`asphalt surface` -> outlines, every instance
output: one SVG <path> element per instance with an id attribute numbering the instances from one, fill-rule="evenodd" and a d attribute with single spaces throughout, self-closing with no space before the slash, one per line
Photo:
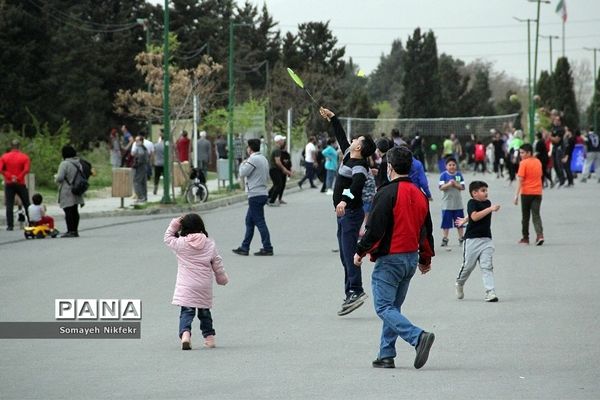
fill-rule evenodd
<path id="1" fill-rule="evenodd" d="M 428 363 L 420 370 L 413 369 L 414 348 L 399 340 L 395 370 L 372 369 L 371 364 L 377 353 L 381 323 L 373 310 L 371 297 L 364 306 L 345 317 L 335 315 L 343 298 L 343 276 L 335 236 L 336 224 L 330 197 L 309 189 L 286 195 L 287 205 L 266 210 L 275 253 L 273 257 L 238 256 L 230 252 L 242 241 L 246 205 L 242 203 L 202 212 L 208 231 L 220 248 L 231 283 L 225 287 L 215 286 L 215 305 L 213 309 L 217 349 L 202 349 L 198 321 L 193 326 L 192 351 L 181 351 L 178 336 L 178 308 L 170 304 L 176 275 L 176 258 L 161 241 L 171 215 L 147 215 L 82 219 L 79 239 L 24 240 L 19 232 L 0 231 L 0 321 L 53 321 L 55 298 L 128 298 L 143 300 L 142 338 L 137 340 L 47 339 L 0 339 L 0 399 L 169 399 L 182 398 L 231 399 L 600 399 L 598 289 L 600 280 L 599 211 L 600 184 L 592 180 L 573 189 L 547 190 L 541 207 L 546 241 L 542 247 L 517 245 L 520 234 L 520 209 L 511 204 L 513 188 L 488 175 L 491 201 L 503 205 L 491 223 L 496 249 L 494 260 L 498 303 L 485 303 L 480 271 L 475 270 L 465 287 L 465 300 L 455 299 L 454 280 L 462 259 L 455 232 L 451 234 L 450 251 L 439 247 L 440 235 L 436 228 L 437 253 L 430 274 L 414 276 L 403 310 L 410 320 L 437 335 Z M 433 215 L 435 227 L 440 223 L 440 194 L 434 187 Z M 372 263 L 363 264 L 363 282 L 369 296 Z M 258 231 L 251 250 L 260 248 Z M 474 177 L 466 173 L 467 184 Z"/>

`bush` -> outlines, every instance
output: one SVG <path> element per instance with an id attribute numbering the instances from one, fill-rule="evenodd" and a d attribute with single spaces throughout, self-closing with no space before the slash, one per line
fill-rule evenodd
<path id="1" fill-rule="evenodd" d="M 112 184 L 112 166 L 110 163 L 110 154 L 107 146 L 100 145 L 87 152 L 81 154 L 81 157 L 90 162 L 95 173 L 89 180 L 90 186 L 92 188 L 97 188 L 110 187 Z"/>
<path id="2" fill-rule="evenodd" d="M 50 188 L 55 188 L 54 174 L 56 174 L 59 165 L 62 160 L 61 148 L 69 142 L 70 130 L 68 122 L 64 121 L 57 131 L 53 133 L 49 131 L 47 123 L 42 125 L 31 113 L 32 123 L 36 134 L 31 138 L 25 137 L 12 129 L 2 134 L 0 142 L 1 150 L 5 150 L 10 148 L 10 142 L 14 139 L 18 139 L 21 143 L 21 150 L 29 156 L 31 160 L 31 173 L 35 173 L 36 186 Z"/>

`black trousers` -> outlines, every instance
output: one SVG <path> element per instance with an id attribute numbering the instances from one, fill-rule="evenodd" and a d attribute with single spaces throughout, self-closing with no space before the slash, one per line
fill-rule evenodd
<path id="1" fill-rule="evenodd" d="M 274 203 L 277 198 L 281 199 L 285 187 L 286 177 L 282 170 L 279 168 L 271 168 L 269 171 L 270 177 L 273 183 L 273 185 L 269 191 L 269 200 L 268 198 L 269 203 Z"/>
<path id="2" fill-rule="evenodd" d="M 164 170 L 164 166 L 154 166 L 154 186 L 157 187 L 161 176 L 163 175 Z"/>
<path id="3" fill-rule="evenodd" d="M 563 153 L 561 149 L 554 149 L 552 153 L 553 163 L 556 175 L 559 181 L 559 184 L 562 185 L 565 183 L 565 178 L 563 165 L 562 161 Z"/>
<path id="4" fill-rule="evenodd" d="M 13 211 L 15 200 L 15 196 L 18 195 L 22 202 L 28 221 L 29 219 L 28 213 L 29 201 L 29 196 L 28 191 L 26 186 L 21 184 L 14 183 L 12 184 L 6 184 L 5 187 L 6 215 L 7 227 L 12 228 L 14 227 L 14 218 Z"/>
<path id="5" fill-rule="evenodd" d="M 65 214 L 65 219 L 67 227 L 67 232 L 77 232 L 80 218 L 78 210 L 78 203 L 76 205 L 64 208 L 63 210 Z"/>
<path id="6" fill-rule="evenodd" d="M 574 183 L 574 176 L 571 169 L 571 161 L 572 157 L 573 156 L 569 155 L 566 162 L 564 163 L 563 164 L 564 171 L 567 179 L 568 185 L 573 185 Z"/>

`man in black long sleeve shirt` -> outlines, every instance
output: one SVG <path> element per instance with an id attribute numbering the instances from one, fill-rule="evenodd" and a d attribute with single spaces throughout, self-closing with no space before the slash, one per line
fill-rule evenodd
<path id="1" fill-rule="evenodd" d="M 375 152 L 375 143 L 369 135 L 362 135 L 349 142 L 340 122 L 333 112 L 325 108 L 321 108 L 320 113 L 322 117 L 330 121 L 338 143 L 344 155 L 342 163 L 338 170 L 334 187 L 333 202 L 336 212 L 338 225 L 337 234 L 341 262 L 344 268 L 345 278 L 345 290 L 346 298 L 337 314 L 342 316 L 350 313 L 362 305 L 367 297 L 363 290 L 361 272 L 354 264 L 353 259 L 355 253 L 360 228 L 364 218 L 362 195 L 363 187 L 367 178 L 369 168 L 367 158 Z"/>

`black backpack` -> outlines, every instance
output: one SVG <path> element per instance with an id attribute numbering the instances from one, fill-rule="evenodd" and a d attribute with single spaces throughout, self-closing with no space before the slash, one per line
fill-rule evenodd
<path id="1" fill-rule="evenodd" d="M 89 186 L 88 178 L 91 174 L 91 164 L 84 160 L 80 160 L 81 167 L 76 164 L 77 163 L 71 162 L 76 167 L 77 171 L 73 180 L 70 184 L 71 186 L 71 193 L 75 195 L 80 196 L 84 194 L 88 190 Z M 88 167 L 89 169 L 85 168 Z"/>

